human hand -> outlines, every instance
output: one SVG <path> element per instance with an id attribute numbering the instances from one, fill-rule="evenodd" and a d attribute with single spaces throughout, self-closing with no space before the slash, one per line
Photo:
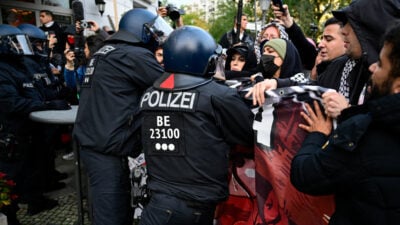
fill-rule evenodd
<path id="1" fill-rule="evenodd" d="M 321 52 L 319 51 L 316 57 L 314 66 L 313 67 L 311 71 L 310 79 L 311 78 L 313 80 L 317 80 L 318 76 L 317 67 L 322 61 L 322 59 Z"/>
<path id="2" fill-rule="evenodd" d="M 332 120 L 330 117 L 326 117 L 323 115 L 321 110 L 317 101 L 313 101 L 313 103 L 315 111 L 312 109 L 310 105 L 306 103 L 305 106 L 308 113 L 307 115 L 305 112 L 301 112 L 301 116 L 304 118 L 307 123 L 308 124 L 299 124 L 300 128 L 307 131 L 308 132 L 320 132 L 327 136 L 331 133 L 332 127 Z"/>
<path id="3" fill-rule="evenodd" d="M 333 118 L 337 118 L 341 113 L 341 111 L 349 107 L 350 105 L 347 99 L 341 94 L 335 91 L 327 91 L 329 92 L 325 92 L 322 96 L 323 102 L 323 104 L 325 108 L 325 112 L 329 117 Z"/>
<path id="4" fill-rule="evenodd" d="M 265 101 L 265 91 L 275 89 L 277 88 L 277 81 L 274 79 L 267 79 L 263 81 L 255 84 L 244 97 L 249 98 L 251 95 L 253 99 L 253 105 L 263 105 Z"/>
<path id="5" fill-rule="evenodd" d="M 271 4 L 271 8 L 273 9 L 273 13 L 275 17 L 279 22 L 281 24 L 286 28 L 290 28 L 293 24 L 293 19 L 290 15 L 288 7 L 288 5 L 286 4 L 283 5 L 284 11 L 285 12 L 280 11 L 280 10 L 279 6 L 274 6 L 276 5 Z"/>
<path id="6" fill-rule="evenodd" d="M 51 110 L 66 110 L 71 109 L 70 105 L 67 101 L 63 100 L 53 100 L 45 103 L 45 105 L 46 109 Z"/>
<path id="7" fill-rule="evenodd" d="M 165 8 L 167 7 L 159 7 L 157 10 L 157 14 L 161 16 L 162 17 L 166 17 L 168 13 L 167 9 Z"/>
<path id="8" fill-rule="evenodd" d="M 87 23 L 90 24 L 90 27 L 88 28 L 89 30 L 94 32 L 98 32 L 100 28 L 98 24 L 98 23 L 93 20 L 88 20 Z"/>

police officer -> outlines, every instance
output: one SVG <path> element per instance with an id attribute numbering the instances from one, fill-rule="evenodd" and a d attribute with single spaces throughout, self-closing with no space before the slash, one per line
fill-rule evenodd
<path id="1" fill-rule="evenodd" d="M 28 205 L 28 214 L 33 215 L 47 209 L 53 208 L 57 205 L 57 201 L 49 199 L 43 196 L 43 191 L 40 184 L 42 176 L 35 163 L 32 159 L 36 153 L 31 149 L 32 135 L 41 127 L 29 120 L 29 113 L 37 110 L 60 109 L 65 109 L 70 108 L 66 102 L 54 101 L 47 101 L 34 86 L 32 81 L 28 75 L 27 69 L 23 63 L 24 55 L 33 55 L 31 44 L 23 32 L 19 29 L 10 25 L 2 24 L 0 27 L 0 171 L 4 172 L 12 178 L 16 183 L 16 189 L 19 199 L 24 199 Z M 18 208 L 14 207 L 9 213 L 11 219 Z M 19 224 L 16 222 L 9 221 L 9 224 Z"/>
<path id="2" fill-rule="evenodd" d="M 89 176 L 89 190 L 92 196 L 93 224 L 98 225 L 125 225 L 132 224 L 133 214 L 131 203 L 129 172 L 127 156 L 140 153 L 140 139 L 138 135 L 141 122 L 139 115 L 139 108 L 140 98 L 145 90 L 158 78 L 162 75 L 163 69 L 156 61 L 153 53 L 160 36 L 167 35 L 172 31 L 171 27 L 160 17 L 151 12 L 144 9 L 133 9 L 124 14 L 119 23 L 119 31 L 105 41 L 105 45 L 95 53 L 88 65 L 81 88 L 79 108 L 73 133 L 81 148 L 80 154 Z"/>
<path id="3" fill-rule="evenodd" d="M 213 224 L 213 218 L 216 205 L 228 197 L 228 157 L 231 147 L 237 145 L 253 146 L 253 132 L 252 127 L 253 115 L 249 108 L 235 90 L 214 81 L 212 77 L 215 72 L 215 64 L 218 59 L 218 53 L 222 49 L 206 31 L 194 26 L 185 26 L 174 31 L 163 44 L 165 72 L 143 96 L 140 104 L 143 115 L 142 140 L 148 171 L 148 186 L 151 191 L 151 200 L 142 213 L 141 225 L 171 224 Z"/>
<path id="4" fill-rule="evenodd" d="M 34 83 L 37 88 L 43 93 L 40 94 L 44 95 L 47 100 L 51 100 L 60 98 L 60 91 L 62 88 L 62 83 L 52 72 L 50 66 L 49 51 L 47 37 L 44 31 L 37 27 L 31 24 L 20 24 L 18 27 L 21 31 L 27 35 L 31 43 L 34 54 L 33 56 L 24 57 L 24 63 L 29 70 L 33 78 Z"/>
<path id="5" fill-rule="evenodd" d="M 31 24 L 19 24 L 18 28 L 27 35 L 31 43 L 34 54 L 30 56 L 23 57 L 23 63 L 27 69 L 27 74 L 32 80 L 35 87 L 47 101 L 64 98 L 64 96 L 60 94 L 66 91 L 60 91 L 65 89 L 60 80 L 53 75 L 50 66 L 47 37 L 43 30 Z M 38 140 L 33 145 L 36 149 L 35 151 L 38 165 L 42 168 L 41 174 L 47 178 L 43 188 L 50 191 L 60 189 L 65 187 L 66 184 L 58 181 L 67 178 L 67 174 L 59 172 L 55 168 L 55 152 L 54 148 L 59 134 L 60 136 L 60 126 L 52 124 L 44 124 L 40 124 L 42 129 L 35 133 L 34 140 Z"/>

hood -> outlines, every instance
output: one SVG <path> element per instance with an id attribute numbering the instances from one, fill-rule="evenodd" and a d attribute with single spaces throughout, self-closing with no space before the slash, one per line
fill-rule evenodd
<path id="1" fill-rule="evenodd" d="M 279 79 L 280 78 L 288 78 L 294 75 L 303 71 L 301 59 L 298 52 L 296 48 L 291 41 L 284 40 L 287 42 L 286 50 L 286 54 L 281 67 L 281 71 Z"/>
<path id="2" fill-rule="evenodd" d="M 230 65 L 232 58 L 235 53 L 237 53 L 244 57 L 245 59 L 245 64 L 242 70 L 244 71 L 248 71 L 254 69 L 257 65 L 257 59 L 253 49 L 250 48 L 250 50 L 247 46 L 239 45 L 238 46 L 234 46 L 228 49 L 226 53 L 227 54 L 227 58 L 225 64 L 225 70 L 231 70 Z"/>
<path id="3" fill-rule="evenodd" d="M 365 57 L 369 65 L 377 61 L 382 44 L 382 38 L 387 28 L 396 23 L 400 23 L 400 0 L 353 0 L 350 5 L 339 10 L 332 12 L 335 17 L 345 23 L 348 21 L 354 30 L 361 45 L 364 57 Z"/>

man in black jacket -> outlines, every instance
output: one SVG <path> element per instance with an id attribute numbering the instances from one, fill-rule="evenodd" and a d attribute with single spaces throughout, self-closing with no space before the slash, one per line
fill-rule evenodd
<path id="1" fill-rule="evenodd" d="M 325 76 L 330 77 L 336 77 L 340 76 L 338 91 L 325 93 L 323 97 L 326 113 L 333 117 L 337 117 L 343 109 L 351 105 L 362 104 L 366 96 L 366 86 L 371 74 L 368 70 L 369 66 L 378 59 L 378 53 L 380 48 L 381 36 L 385 32 L 388 25 L 399 23 L 400 19 L 399 13 L 400 9 L 400 2 L 391 0 L 372 1 L 364 0 L 354 0 L 349 6 L 337 11 L 333 11 L 333 15 L 343 23 L 342 33 L 344 37 L 347 58 L 343 58 L 337 65 L 341 73 L 337 74 L 338 69 L 333 69 L 326 71 Z"/>
<path id="2" fill-rule="evenodd" d="M 213 38 L 205 31 L 198 27 L 186 26 L 174 31 L 163 46 L 164 52 L 164 61 L 166 73 L 154 83 L 153 87 L 147 90 L 143 96 L 140 104 L 144 119 L 142 129 L 142 137 L 148 172 L 148 186 L 152 194 L 150 202 L 144 209 L 140 225 L 167 224 L 190 224 L 209 225 L 213 224 L 214 212 L 217 204 L 228 197 L 228 158 L 231 147 L 236 145 L 253 146 L 253 132 L 252 128 L 253 114 L 239 95 L 236 90 L 214 81 L 212 77 L 215 72 L 215 64 L 222 49 L 218 48 Z"/>
<path id="3" fill-rule="evenodd" d="M 105 41 L 105 45 L 95 53 L 88 64 L 81 88 L 79 107 L 73 134 L 81 147 L 81 154 L 84 165 L 88 171 L 93 213 L 93 224 L 100 225 L 123 225 L 132 224 L 133 212 L 131 205 L 130 183 L 127 156 L 135 156 L 141 151 L 139 126 L 141 126 L 141 118 L 139 114 L 139 108 L 140 98 L 145 90 L 154 83 L 156 79 L 162 75 L 163 69 L 157 62 L 153 53 L 160 40 L 160 35 L 167 36 L 173 29 L 160 17 L 146 9 L 133 9 L 124 14 L 119 24 L 119 30 Z"/>
<path id="4" fill-rule="evenodd" d="M 240 31 L 238 32 L 237 29 L 237 19 L 235 15 L 234 22 L 234 28 L 223 35 L 219 41 L 219 43 L 223 48 L 227 49 L 231 47 L 236 44 L 237 44 L 236 40 L 238 33 L 239 33 L 239 39 L 238 37 L 239 42 L 246 44 L 249 48 L 254 49 L 254 39 L 246 32 L 247 22 L 247 15 L 243 14 L 242 14 Z"/>
<path id="5" fill-rule="evenodd" d="M 384 43 L 378 62 L 372 64 L 369 69 L 372 73 L 372 86 L 368 88 L 371 97 L 364 105 L 351 107 L 343 111 L 339 118 L 341 122 L 336 130 L 332 131 L 332 122 L 330 118 L 323 115 L 317 103 L 314 104 L 314 110 L 307 105 L 308 114 L 301 113 L 306 122 L 299 127 L 310 132 L 304 141 L 301 148 L 292 161 L 291 170 L 291 181 L 298 190 L 313 195 L 335 195 L 336 209 L 330 220 L 329 225 L 374 225 L 378 224 L 385 225 L 399 224 L 400 218 L 400 161 L 400 144 L 398 140 L 400 128 L 400 26 L 398 24 L 385 35 Z"/>
<path id="6" fill-rule="evenodd" d="M 41 10 L 40 12 L 40 16 L 39 18 L 42 25 L 40 28 L 41 29 L 45 32 L 54 32 L 56 39 L 57 37 L 57 42 L 54 47 L 53 52 L 55 54 L 63 54 L 64 50 L 65 50 L 66 36 L 61 26 L 55 21 L 54 22 L 54 17 L 53 12 L 52 12 L 48 10 Z"/>

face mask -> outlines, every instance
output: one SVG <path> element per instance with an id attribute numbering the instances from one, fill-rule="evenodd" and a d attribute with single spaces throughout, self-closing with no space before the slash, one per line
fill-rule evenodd
<path id="1" fill-rule="evenodd" d="M 271 78 L 276 72 L 280 67 L 276 65 L 275 64 L 274 62 L 275 56 L 269 55 L 262 55 L 261 57 L 261 61 L 263 69 L 262 74 L 263 72 L 263 76 L 267 78 Z"/>

